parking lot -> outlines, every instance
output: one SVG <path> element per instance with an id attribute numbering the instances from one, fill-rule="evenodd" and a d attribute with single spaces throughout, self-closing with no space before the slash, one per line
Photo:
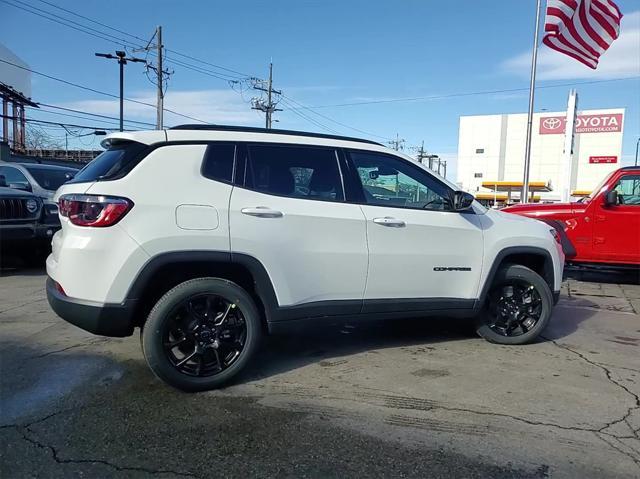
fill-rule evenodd
<path id="1" fill-rule="evenodd" d="M 640 477 L 640 285 L 566 280 L 560 302 L 543 340 L 533 345 L 508 347 L 493 345 L 475 336 L 467 323 L 437 319 L 368 324 L 334 324 L 297 336 L 267 338 L 257 359 L 233 385 L 215 392 L 185 394 L 169 388 L 153 377 L 142 357 L 138 337 L 115 339 L 92 336 L 55 317 L 46 302 L 43 270 L 5 270 L 0 278 L 1 417 L 2 476 L 7 477 L 276 477 Z"/>

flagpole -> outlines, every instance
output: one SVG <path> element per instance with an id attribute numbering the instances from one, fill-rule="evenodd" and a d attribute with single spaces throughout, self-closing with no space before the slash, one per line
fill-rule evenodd
<path id="1" fill-rule="evenodd" d="M 533 122 L 534 97 L 537 61 L 538 40 L 539 36 L 540 14 L 541 0 L 536 0 L 536 5 L 535 28 L 531 68 L 528 115 L 527 126 L 525 151 L 524 174 L 522 189 L 520 197 L 520 203 L 527 203 L 529 199 L 529 181 L 531 154 L 532 126 Z"/>

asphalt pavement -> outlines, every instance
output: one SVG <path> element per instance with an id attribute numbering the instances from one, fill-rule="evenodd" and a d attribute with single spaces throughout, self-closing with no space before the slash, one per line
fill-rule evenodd
<path id="1" fill-rule="evenodd" d="M 250 367 L 232 385 L 217 391 L 194 394 L 181 393 L 159 382 L 146 367 L 137 337 L 115 339 L 92 336 L 62 321 L 51 312 L 44 295 L 44 273 L 40 270 L 5 270 L 0 277 L 0 472 L 3 478 L 44 477 L 441 477 L 592 477 L 639 478 L 640 470 L 640 286 L 570 279 L 564 284 L 562 298 L 541 342 L 525 346 L 496 346 L 476 337 L 467 322 L 432 318 L 369 324 L 328 324 L 299 335 L 267 338 Z"/>

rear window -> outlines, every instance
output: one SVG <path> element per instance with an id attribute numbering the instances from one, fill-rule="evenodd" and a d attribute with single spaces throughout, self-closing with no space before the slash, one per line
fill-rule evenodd
<path id="1" fill-rule="evenodd" d="M 145 155 L 148 146 L 137 142 L 124 142 L 115 144 L 99 155 L 76 174 L 76 175 L 70 183 L 88 182 L 113 179 L 119 178 L 124 176 L 136 166 Z"/>

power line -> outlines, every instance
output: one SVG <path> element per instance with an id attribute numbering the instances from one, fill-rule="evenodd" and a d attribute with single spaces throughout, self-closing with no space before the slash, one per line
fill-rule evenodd
<path id="1" fill-rule="evenodd" d="M 491 94 L 520 92 L 529 90 L 529 86 L 525 88 L 520 88 L 466 92 L 454 93 L 443 95 L 401 98 L 343 103 L 311 106 L 305 108 L 312 109 L 330 108 L 365 105 L 417 101 L 426 101 L 444 99 L 458 97 L 473 96 Z M 593 84 L 638 79 L 640 76 L 601 80 L 597 80 L 580 82 L 572 82 L 549 85 L 536 86 L 536 89 L 541 89 Z"/>
<path id="2" fill-rule="evenodd" d="M 89 117 L 86 116 L 76 115 L 69 113 L 64 113 L 40 107 L 40 108 L 25 107 L 35 113 L 40 113 L 71 118 L 75 118 L 85 120 L 95 120 L 99 119 L 104 122 L 110 124 L 114 125 L 118 125 L 119 119 L 114 117 L 110 117 L 105 115 L 94 115 L 89 113 L 81 112 L 84 115 L 88 115 Z M 139 129 L 142 128 L 138 125 L 133 124 L 129 124 L 129 121 L 125 121 L 126 127 L 131 128 Z M 144 123 L 146 125 L 155 126 L 153 125 Z M 92 118 L 95 116 L 96 118 Z"/>
<path id="3" fill-rule="evenodd" d="M 249 77 L 252 76 L 223 66 L 218 65 L 187 55 L 171 49 L 166 50 L 170 52 L 182 57 L 203 63 L 207 65 L 239 75 L 241 77 Z"/>
<path id="4" fill-rule="evenodd" d="M 37 104 L 41 107 L 51 108 L 75 113 L 78 113 L 90 116 L 95 117 L 118 121 L 119 119 L 116 117 L 94 113 L 84 111 L 65 107 L 38 102 Z M 153 123 L 135 120 L 125 120 L 126 123 L 139 124 L 145 126 L 154 126 Z M 60 114 L 61 113 L 51 112 L 52 113 Z M 46 109 L 42 111 L 47 111 Z"/>
<path id="5" fill-rule="evenodd" d="M 37 75 L 81 89 L 109 97 L 119 99 L 119 96 L 92 88 L 49 75 L 11 62 L 0 58 L 0 62 L 7 64 L 20 69 L 25 70 Z M 167 108 L 162 109 L 177 116 L 178 116 L 203 123 L 207 123 L 206 121 L 187 115 L 175 111 Z M 156 105 L 128 98 L 123 100 L 154 108 L 155 110 Z"/>
<path id="6" fill-rule="evenodd" d="M 75 12 L 59 6 L 45 0 L 37 0 L 50 6 L 66 12 L 71 14 L 77 17 L 82 18 L 89 21 L 93 23 L 109 29 L 136 39 L 145 42 L 146 40 L 139 37 L 126 32 L 115 28 Z"/>
<path id="7" fill-rule="evenodd" d="M 102 126 L 93 126 L 73 124 L 67 123 L 46 121 L 32 118 L 28 118 L 23 121 L 34 123 L 37 123 L 49 125 L 57 125 L 63 128 L 66 126 L 73 128 L 91 129 L 98 130 L 107 130 L 116 131 L 118 128 L 106 128 Z M 18 117 L 7 115 L 0 114 L 0 118 L 6 118 L 11 120 L 15 120 L 19 118 Z"/>
<path id="8" fill-rule="evenodd" d="M 38 0 L 40 2 L 68 13 L 100 26 L 135 39 L 144 43 L 148 41 L 138 36 L 110 26 L 106 24 L 90 18 L 68 9 L 59 6 L 44 0 Z M 181 57 L 189 59 L 222 70 L 235 74 L 236 75 L 231 75 L 220 73 L 217 74 L 235 78 L 248 77 L 251 76 L 230 68 L 215 64 L 172 49 L 166 48 L 165 50 Z M 101 34 L 110 36 L 124 42 L 128 42 L 125 40 L 103 32 L 98 32 Z M 39 10 L 54 16 L 55 14 L 41 10 Z M 179 60 L 172 59 L 172 61 L 177 63 Z M 20 0 L 12 0 L 21 3 Z M 92 29 L 90 27 L 84 26 L 82 27 Z M 95 32 L 99 30 L 91 29 Z M 186 63 L 182 64 L 185 68 Z M 141 47 L 138 44 L 136 48 Z M 34 9 L 38 7 L 30 7 Z M 72 22 L 78 24 L 77 22 Z"/>
<path id="9" fill-rule="evenodd" d="M 10 2 L 6 0 L 0 0 L 2 2 L 14 7 L 48 20 L 103 40 L 135 50 L 147 50 L 148 54 L 159 56 L 158 53 L 148 50 L 149 42 L 135 35 L 129 34 L 125 32 L 71 11 L 42 0 L 41 2 L 102 26 L 142 41 L 147 43 L 146 48 L 138 43 L 133 43 L 129 40 L 124 39 L 82 24 L 56 14 L 25 3 L 20 0 L 13 0 Z M 215 71 L 164 55 L 164 59 L 174 65 L 182 67 L 198 73 L 224 81 L 228 83 L 237 81 L 243 78 L 238 76 Z M 176 51 L 165 48 L 165 51 L 170 51 L 177 55 L 184 57 L 193 59 L 199 62 L 232 72 L 240 73 L 234 70 L 207 62 Z M 159 78 L 162 73 L 156 72 Z M 17 5 L 13 2 L 23 5 L 24 6 Z M 163 60 L 158 58 L 159 62 Z"/>
<path id="10" fill-rule="evenodd" d="M 336 134 L 340 134 L 341 133 L 331 128 L 304 114 L 298 109 L 292 109 L 291 107 L 287 110 L 294 114 L 317 126 L 326 131 Z M 285 98 L 281 98 L 282 103 L 286 105 L 291 105 Z"/>
<path id="11" fill-rule="evenodd" d="M 368 136 L 375 137 L 385 140 L 389 140 L 389 138 L 366 131 L 346 124 L 342 123 L 327 116 L 321 113 L 315 111 L 311 108 L 302 104 L 299 102 L 286 95 L 282 94 L 282 97 L 286 98 L 288 101 L 297 105 L 301 108 L 306 110 L 332 122 L 336 124 L 355 131 L 359 132 Z"/>
<path id="12" fill-rule="evenodd" d="M 118 45 L 135 46 L 129 41 L 81 24 L 47 11 L 38 8 L 20 1 L 21 0 L 12 0 L 12 2 L 5 0 L 0 0 L 2 2 L 15 8 L 19 9 L 48 20 L 68 27 L 81 32 Z M 12 3 L 16 1 L 19 5 Z"/>

